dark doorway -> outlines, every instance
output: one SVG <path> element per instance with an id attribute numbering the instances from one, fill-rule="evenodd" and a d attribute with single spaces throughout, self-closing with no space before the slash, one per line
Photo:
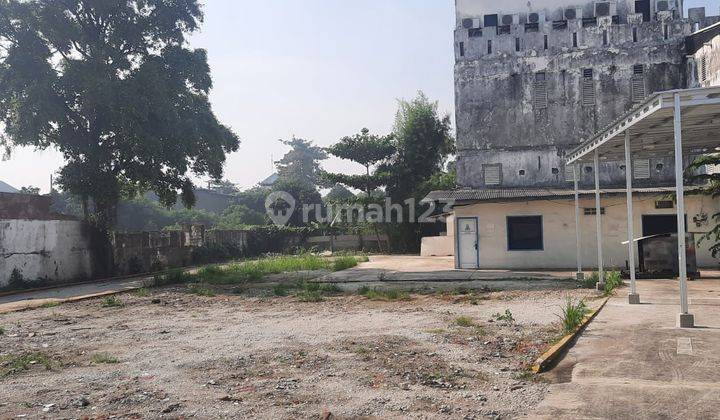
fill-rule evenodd
<path id="1" fill-rule="evenodd" d="M 643 215 L 642 220 L 643 235 L 644 237 L 648 236 L 666 234 L 677 234 L 677 215 Z"/>

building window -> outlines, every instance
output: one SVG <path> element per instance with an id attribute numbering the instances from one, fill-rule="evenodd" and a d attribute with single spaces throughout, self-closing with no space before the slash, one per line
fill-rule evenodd
<path id="1" fill-rule="evenodd" d="M 539 251 L 543 250 L 543 235 L 542 216 L 524 216 L 520 217 L 510 216 L 507 219 L 508 241 L 508 250 L 513 251 Z"/>
<path id="2" fill-rule="evenodd" d="M 673 209 L 674 207 L 674 202 L 671 200 L 659 200 L 661 201 L 656 201 L 655 206 L 656 209 Z"/>
<path id="3" fill-rule="evenodd" d="M 482 37 L 482 29 L 480 28 L 473 28 L 468 30 L 468 36 L 471 38 Z"/>
<path id="4" fill-rule="evenodd" d="M 701 60 L 700 71 L 700 81 L 702 82 L 706 82 L 707 80 L 707 63 L 706 56 L 702 56 Z"/>
<path id="5" fill-rule="evenodd" d="M 492 40 L 488 40 L 487 43 L 487 54 L 492 54 Z"/>
<path id="6" fill-rule="evenodd" d="M 487 164 L 482 166 L 484 178 L 484 184 L 487 186 L 493 186 L 500 185 L 502 180 L 502 168 L 501 164 Z"/>
<path id="7" fill-rule="evenodd" d="M 548 39 L 548 35 L 544 35 L 544 50 L 547 50 L 549 47 Z"/>
<path id="8" fill-rule="evenodd" d="M 546 72 L 540 72 L 535 74 L 535 79 L 533 93 L 533 104 L 536 109 L 543 109 L 547 108 L 548 104 L 548 99 L 546 79 Z"/>
<path id="9" fill-rule="evenodd" d="M 573 167 L 573 165 L 567 165 L 565 168 L 565 181 L 568 182 L 574 182 L 575 178 Z"/>
<path id="10" fill-rule="evenodd" d="M 520 38 L 515 38 L 515 51 L 517 52 L 521 51 L 521 42 Z"/>
<path id="11" fill-rule="evenodd" d="M 650 163 L 649 159 L 639 159 L 634 162 L 633 167 L 634 179 L 650 179 Z"/>
<path id="12" fill-rule="evenodd" d="M 577 32 L 573 32 L 572 39 L 572 46 L 576 48 L 577 46 L 578 48 L 578 39 Z"/>
<path id="13" fill-rule="evenodd" d="M 669 29 L 669 25 L 665 24 L 663 26 L 663 38 L 666 40 L 670 39 L 669 38 L 670 31 Z"/>
<path id="14" fill-rule="evenodd" d="M 593 78 L 593 69 L 583 69 L 583 77 L 581 82 L 581 86 L 582 106 L 594 106 L 596 101 L 595 98 L 595 90 Z"/>
<path id="15" fill-rule="evenodd" d="M 464 57 L 465 55 L 465 53 L 464 42 L 460 42 L 459 45 L 459 52 L 461 57 Z"/>
<path id="16" fill-rule="evenodd" d="M 609 43 L 609 35 L 607 30 L 604 30 L 602 36 L 602 41 L 604 46 L 607 46 Z"/>
<path id="17" fill-rule="evenodd" d="M 638 42 L 638 29 L 637 27 L 633 27 L 632 30 L 632 42 Z"/>
<path id="18" fill-rule="evenodd" d="M 518 176 L 524 176 L 526 175 L 526 171 L 524 169 L 520 169 L 518 174 L 520 175 Z"/>
<path id="19" fill-rule="evenodd" d="M 594 216 L 597 214 L 597 210 L 596 207 L 593 207 L 589 208 L 584 208 L 584 215 L 587 216 Z M 601 207 L 601 215 L 605 215 L 606 213 L 606 211 L 604 207 Z"/>
<path id="20" fill-rule="evenodd" d="M 641 64 L 633 66 L 633 74 L 631 80 L 631 92 L 632 102 L 636 103 L 640 103 L 645 99 L 646 95 L 645 87 L 644 68 L 645 67 Z"/>

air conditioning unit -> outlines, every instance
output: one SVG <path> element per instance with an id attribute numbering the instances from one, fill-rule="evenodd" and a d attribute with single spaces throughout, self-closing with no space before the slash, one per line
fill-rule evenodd
<path id="1" fill-rule="evenodd" d="M 500 18 L 500 25 L 505 26 L 512 25 L 516 25 L 520 23 L 519 14 L 508 14 L 506 15 L 501 15 Z"/>
<path id="2" fill-rule="evenodd" d="M 466 18 L 462 19 L 462 25 L 463 29 L 477 29 L 481 27 L 481 20 L 478 18 Z"/>
<path id="3" fill-rule="evenodd" d="M 677 9 L 677 4 L 676 0 L 657 0 L 655 4 L 655 10 L 656 12 L 660 12 L 673 11 Z"/>
<path id="4" fill-rule="evenodd" d="M 601 17 L 597 17 L 597 23 L 599 27 L 606 29 L 612 25 L 613 21 L 613 20 L 612 16 L 599 16 Z"/>
<path id="5" fill-rule="evenodd" d="M 594 5 L 594 17 L 614 16 L 618 15 L 617 14 L 617 3 L 614 1 L 596 1 Z"/>
<path id="6" fill-rule="evenodd" d="M 564 9 L 564 16 L 565 20 L 573 20 L 582 19 L 583 14 L 582 13 L 582 8 L 580 7 L 571 7 L 573 8 L 568 8 Z"/>
<path id="7" fill-rule="evenodd" d="M 657 20 L 663 22 L 670 20 L 672 20 L 674 16 L 674 11 L 670 10 L 666 10 L 662 11 L 658 11 L 657 14 Z"/>
<path id="8" fill-rule="evenodd" d="M 628 14 L 627 19 L 628 19 L 628 23 L 632 25 L 638 25 L 642 24 L 643 20 L 643 14 L 641 13 L 635 13 L 633 14 Z"/>
<path id="9" fill-rule="evenodd" d="M 533 12 L 528 14 L 527 19 L 528 19 L 528 23 L 536 24 L 540 24 L 544 23 L 546 19 L 545 12 Z"/>

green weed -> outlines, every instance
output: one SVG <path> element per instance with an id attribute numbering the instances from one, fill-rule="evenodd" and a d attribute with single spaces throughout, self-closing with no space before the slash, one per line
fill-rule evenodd
<path id="1" fill-rule="evenodd" d="M 492 318 L 496 321 L 500 322 L 504 322 L 510 324 L 514 323 L 515 321 L 514 317 L 512 313 L 509 309 L 506 309 L 504 313 L 495 313 Z"/>
<path id="2" fill-rule="evenodd" d="M 334 259 L 333 264 L 333 271 L 341 271 L 358 266 L 358 261 L 356 257 L 352 256 L 345 256 Z"/>
<path id="3" fill-rule="evenodd" d="M 123 303 L 117 297 L 113 296 L 108 296 L 102 299 L 101 306 L 104 307 L 108 308 L 115 307 L 119 307 L 123 306 Z"/>
<path id="4" fill-rule="evenodd" d="M 325 299 L 322 294 L 319 290 L 300 290 L 296 295 L 297 299 L 302 302 L 321 302 Z"/>
<path id="5" fill-rule="evenodd" d="M 150 292 L 148 288 L 142 287 L 144 288 L 137 289 L 135 292 L 136 296 L 141 297 L 146 297 L 150 296 Z"/>
<path id="6" fill-rule="evenodd" d="M 589 275 L 590 276 L 585 276 L 581 282 L 577 285 L 581 288 L 588 289 L 595 289 L 599 280 L 599 276 L 598 272 L 594 272 Z"/>
<path id="7" fill-rule="evenodd" d="M 12 374 L 16 374 L 22 371 L 29 370 L 32 365 L 39 365 L 44 366 L 46 370 L 50 370 L 52 367 L 52 360 L 45 354 L 38 352 L 34 352 L 30 353 L 26 353 L 21 355 L 12 355 L 0 356 L 0 376 L 4 376 Z"/>
<path id="8" fill-rule="evenodd" d="M 623 281 L 619 272 L 617 271 L 613 271 L 606 274 L 604 290 L 605 295 L 611 295 L 615 289 L 623 285 Z"/>
<path id="9" fill-rule="evenodd" d="M 96 364 L 116 364 L 119 362 L 118 359 L 113 356 L 106 353 L 96 353 L 91 356 L 91 363 Z"/>
<path id="10" fill-rule="evenodd" d="M 288 295 L 290 290 L 291 289 L 289 285 L 283 284 L 277 284 L 272 287 L 272 291 L 274 295 L 279 297 L 283 297 Z"/>
<path id="11" fill-rule="evenodd" d="M 193 284 L 188 285 L 187 289 L 189 293 L 194 294 L 200 296 L 208 297 L 212 297 L 216 296 L 215 292 L 211 289 L 202 287 L 200 284 L 193 283 Z"/>
<path id="12" fill-rule="evenodd" d="M 454 321 L 454 325 L 467 328 L 474 327 L 477 325 L 473 319 L 469 317 L 465 316 L 458 316 Z"/>
<path id="13" fill-rule="evenodd" d="M 367 286 L 363 286 L 358 290 L 358 294 L 363 296 L 370 300 L 381 301 L 395 301 L 410 300 L 410 296 L 408 292 L 402 291 L 395 289 L 385 290 L 371 289 Z"/>
<path id="14" fill-rule="evenodd" d="M 50 301 L 52 302 L 47 302 L 42 305 L 41 307 L 44 308 L 54 308 L 59 306 L 60 304 L 60 302 L 54 301 Z"/>
<path id="15" fill-rule="evenodd" d="M 562 308 L 562 314 L 560 317 L 562 323 L 563 331 L 566 333 L 572 333 L 579 327 L 587 314 L 589 310 L 584 301 L 582 300 L 576 302 L 571 298 L 567 296 L 565 305 Z"/>
<path id="16" fill-rule="evenodd" d="M 5 333 L 5 329 L 2 327 L 0 327 L 0 335 L 4 335 Z"/>

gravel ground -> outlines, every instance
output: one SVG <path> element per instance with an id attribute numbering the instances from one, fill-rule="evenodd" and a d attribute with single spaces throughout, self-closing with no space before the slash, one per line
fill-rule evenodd
<path id="1" fill-rule="evenodd" d="M 155 418 L 159 417 L 234 418 L 240 417 L 267 418 L 510 418 L 524 415 L 544 398 L 548 385 L 527 374 L 527 367 L 558 335 L 557 315 L 566 296 L 589 298 L 592 305 L 598 293 L 587 290 L 480 293 L 471 295 L 412 295 L 409 301 L 386 302 L 369 300 L 360 296 L 336 296 L 317 303 L 303 303 L 292 297 L 261 298 L 236 295 L 197 296 L 180 287 L 151 290 L 149 295 L 119 294 L 120 307 L 104 307 L 101 299 L 0 315 L 0 418 Z M 515 321 L 498 320 L 496 314 L 504 314 L 508 309 Z"/>

